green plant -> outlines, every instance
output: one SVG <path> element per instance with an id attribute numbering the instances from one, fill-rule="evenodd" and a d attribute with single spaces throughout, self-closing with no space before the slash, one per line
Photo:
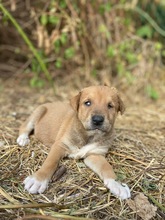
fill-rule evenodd
<path id="1" fill-rule="evenodd" d="M 149 23 L 160 35 L 165 36 L 165 32 L 162 28 L 161 29 L 158 25 L 150 15 L 140 8 L 139 7 L 135 7 L 132 9 L 136 12 L 147 21 L 149 22 Z"/>
<path id="2" fill-rule="evenodd" d="M 33 88 L 41 88 L 45 85 L 45 81 L 41 78 L 39 78 L 39 77 L 34 75 L 31 79 L 30 82 L 30 86 Z"/>
<path id="3" fill-rule="evenodd" d="M 122 42 L 118 44 L 114 45 L 109 45 L 107 48 L 106 54 L 109 59 L 110 59 L 114 69 L 116 70 L 118 76 L 123 77 L 127 80 L 128 84 L 132 84 L 135 80 L 135 78 L 129 69 L 129 66 L 132 65 L 136 65 L 138 61 L 137 54 L 135 54 L 134 49 L 135 51 L 136 43 L 133 41 L 131 40 L 127 42 Z"/>
<path id="4" fill-rule="evenodd" d="M 138 36 L 142 37 L 146 37 L 150 39 L 152 38 L 153 34 L 153 29 L 151 27 L 151 25 L 150 27 L 147 23 L 147 25 L 143 25 L 143 26 L 138 28 L 136 33 L 137 33 Z"/>
<path id="5" fill-rule="evenodd" d="M 44 62 L 35 48 L 30 40 L 25 33 L 21 27 L 14 18 L 9 12 L 3 5 L 4 4 L 0 3 L 0 8 L 3 12 L 8 18 L 12 23 L 14 25 L 18 32 L 21 36 L 25 42 L 29 47 L 30 51 L 31 50 L 39 64 L 41 68 L 45 74 L 46 77 L 53 87 L 54 87 L 51 75 L 50 74 L 46 67 L 45 63 Z"/>
<path id="6" fill-rule="evenodd" d="M 151 85 L 148 85 L 146 88 L 146 92 L 149 97 L 154 100 L 157 100 L 159 97 L 159 95 L 155 88 Z"/>
<path id="7" fill-rule="evenodd" d="M 165 54 L 164 42 L 157 39 L 158 34 L 164 35 L 164 31 L 159 27 L 152 17 L 151 11 L 144 11 L 145 6 L 141 0 L 136 4 L 132 4 L 125 0 L 115 1 L 111 2 L 107 0 L 103 1 L 86 1 L 86 4 L 82 1 L 73 0 L 72 2 L 64 0 L 52 0 L 45 3 L 45 7 L 41 8 L 41 5 L 34 6 L 34 15 L 31 24 L 34 24 L 34 31 L 35 35 L 28 33 L 28 38 L 25 33 L 25 40 L 32 52 L 34 57 L 30 66 L 34 74 L 33 85 L 38 84 L 36 78 L 41 78 L 40 72 L 44 72 L 47 79 L 52 80 L 48 70 L 53 68 L 58 69 L 63 68 L 67 68 L 71 62 L 73 67 L 81 65 L 87 69 L 92 76 L 99 77 L 99 69 L 106 67 L 111 75 L 124 78 L 128 84 L 133 84 L 139 74 L 144 75 L 143 70 L 138 72 L 138 66 L 142 67 L 141 59 L 144 59 L 143 66 L 145 63 L 155 62 L 154 60 L 164 58 Z M 163 19 L 163 10 L 158 3 L 151 3 L 150 10 L 153 6 L 157 11 L 161 9 Z M 27 40 L 34 39 L 38 41 L 39 48 L 35 49 L 33 45 Z M 9 17 L 4 14 L 4 23 L 9 21 Z M 155 51 L 149 52 L 148 47 L 154 47 L 155 43 Z M 46 55 L 39 54 L 39 50 L 44 51 Z M 142 50 L 148 50 L 146 53 Z M 149 5 L 148 0 L 146 5 Z M 77 55 L 78 59 L 75 59 Z"/>
<path id="8" fill-rule="evenodd" d="M 40 19 L 40 23 L 44 26 L 47 26 L 45 25 L 50 24 L 57 25 L 60 21 L 59 17 L 58 17 L 54 15 L 50 15 L 52 14 L 48 15 L 45 13 L 41 15 Z"/>
<path id="9" fill-rule="evenodd" d="M 68 48 L 64 51 L 64 55 L 66 59 L 70 59 L 75 55 L 75 51 L 74 47 L 70 47 Z"/>
<path id="10" fill-rule="evenodd" d="M 150 180 L 145 178 L 145 179 L 142 180 L 142 185 L 143 187 L 146 191 L 151 190 L 157 190 L 158 188 L 158 187 L 154 182 Z"/>
<path id="11" fill-rule="evenodd" d="M 61 58 L 57 58 L 57 60 L 55 62 L 55 67 L 58 68 L 62 68 L 63 63 Z"/>
<path id="12" fill-rule="evenodd" d="M 107 3 L 102 4 L 99 6 L 99 10 L 100 14 L 104 14 L 105 12 L 109 12 L 111 9 L 111 5 L 108 1 Z"/>

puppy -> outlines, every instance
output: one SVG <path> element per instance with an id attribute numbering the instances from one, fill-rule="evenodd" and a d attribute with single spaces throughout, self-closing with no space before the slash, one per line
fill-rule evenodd
<path id="1" fill-rule="evenodd" d="M 125 109 L 123 102 L 118 94 L 117 90 L 115 88 L 106 86 L 92 86 L 83 89 L 79 94 L 72 98 L 69 103 L 65 102 L 60 102 L 44 104 L 38 107 L 23 125 L 20 127 L 19 136 L 17 140 L 18 145 L 24 146 L 30 143 L 29 136 L 34 129 L 34 136 L 45 144 L 51 146 L 50 151 L 46 159 L 40 169 L 32 175 L 27 177 L 24 181 L 25 188 L 28 192 L 33 194 L 38 193 L 43 193 L 46 189 L 51 178 L 57 167 L 59 162 L 63 157 L 67 157 L 77 159 L 84 159 L 84 163 L 102 179 L 106 187 L 117 197 L 122 199 L 126 199 L 130 197 L 130 190 L 126 184 L 122 184 L 116 181 L 116 176 L 111 165 L 105 160 L 105 155 L 110 147 L 113 139 L 114 124 L 118 112 L 123 113 Z"/>

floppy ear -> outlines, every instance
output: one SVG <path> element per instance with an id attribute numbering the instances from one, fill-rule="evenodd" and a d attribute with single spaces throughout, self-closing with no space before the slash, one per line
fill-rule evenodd
<path id="1" fill-rule="evenodd" d="M 117 112 L 119 112 L 120 110 L 121 116 L 123 114 L 125 110 L 125 106 L 119 94 L 117 89 L 115 87 L 111 87 L 111 91 L 112 90 L 117 94 L 118 102 L 118 107 Z"/>
<path id="2" fill-rule="evenodd" d="M 70 104 L 75 111 L 77 112 L 79 107 L 79 104 L 81 93 L 80 91 L 79 94 L 75 96 L 72 98 L 71 97 Z"/>
<path id="3" fill-rule="evenodd" d="M 111 85 L 111 84 L 108 80 L 104 80 L 103 86 L 105 86 L 110 87 Z"/>
<path id="4" fill-rule="evenodd" d="M 118 111 L 120 111 L 121 115 L 123 114 L 125 110 L 125 106 L 122 100 L 118 94 L 118 105 L 119 103 Z"/>

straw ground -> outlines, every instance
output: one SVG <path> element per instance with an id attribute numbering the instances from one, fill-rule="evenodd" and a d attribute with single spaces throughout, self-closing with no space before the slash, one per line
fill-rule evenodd
<path id="1" fill-rule="evenodd" d="M 105 187 L 100 179 L 84 165 L 83 161 L 66 159 L 60 162 L 60 168 L 58 174 L 55 174 L 48 189 L 44 194 L 38 195 L 31 195 L 24 191 L 22 182 L 24 178 L 40 167 L 48 152 L 48 149 L 32 137 L 31 142 L 27 147 L 22 148 L 16 145 L 16 140 L 20 124 L 25 120 L 35 107 L 42 103 L 57 100 L 64 100 L 74 95 L 80 86 L 70 85 L 57 86 L 58 95 L 54 96 L 51 89 L 37 91 L 33 90 L 26 86 L 19 86 L 18 82 L 11 79 L 2 84 L 0 100 L 1 105 L 0 112 L 0 213 L 1 219 L 81 219 L 89 218 L 94 219 L 139 219 L 138 212 L 131 209 L 126 201 L 121 201 L 113 196 Z M 119 116 L 116 123 L 116 137 L 110 150 L 107 156 L 108 161 L 112 164 L 120 180 L 126 183 L 131 187 L 132 200 L 137 193 L 142 192 L 147 196 L 149 200 L 157 209 L 154 219 L 164 219 L 165 217 L 165 151 L 165 140 L 164 136 L 165 132 L 165 105 L 163 99 L 163 94 L 158 100 L 154 102 L 138 93 L 132 93 L 131 88 L 125 90 L 122 95 L 127 105 L 127 109 L 124 116 Z"/>

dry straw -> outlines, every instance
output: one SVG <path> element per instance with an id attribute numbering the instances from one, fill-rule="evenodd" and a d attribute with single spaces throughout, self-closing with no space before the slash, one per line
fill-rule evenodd
<path id="1" fill-rule="evenodd" d="M 2 107 L 0 121 L 1 140 L 0 145 L 0 205 L 0 215 L 5 219 L 82 219 L 86 218 L 97 219 L 110 219 L 114 217 L 116 219 L 136 219 L 137 213 L 133 212 L 125 201 L 121 201 L 113 196 L 105 187 L 100 179 L 84 165 L 83 161 L 78 161 L 66 159 L 60 162 L 60 167 L 58 171 L 53 177 L 48 189 L 44 194 L 38 195 L 30 195 L 24 189 L 22 183 L 25 177 L 40 167 L 47 155 L 48 149 L 32 137 L 29 146 L 22 148 L 16 145 L 15 141 L 18 134 L 18 128 L 22 121 L 29 115 L 32 110 L 32 106 L 37 106 L 36 100 L 41 100 L 40 95 L 31 96 L 31 90 L 25 91 L 24 98 L 20 99 L 15 108 L 15 112 L 12 111 L 12 103 L 8 100 L 15 98 L 11 88 L 9 99 L 4 90 L 4 97 L 0 98 L 2 103 L 9 103 L 6 107 Z M 131 187 L 132 199 L 138 192 L 142 192 L 148 197 L 149 201 L 157 207 L 155 219 L 160 219 L 164 217 L 165 191 L 165 164 L 164 125 L 165 117 L 163 112 L 165 107 L 163 105 L 159 108 L 154 109 L 152 105 L 147 107 L 143 106 L 128 107 L 125 116 L 119 117 L 116 123 L 116 137 L 110 150 L 107 156 L 107 160 L 112 164 L 117 174 L 120 181 L 125 182 Z M 44 93 L 44 102 L 48 94 Z M 30 98 L 26 99 L 26 92 Z"/>

